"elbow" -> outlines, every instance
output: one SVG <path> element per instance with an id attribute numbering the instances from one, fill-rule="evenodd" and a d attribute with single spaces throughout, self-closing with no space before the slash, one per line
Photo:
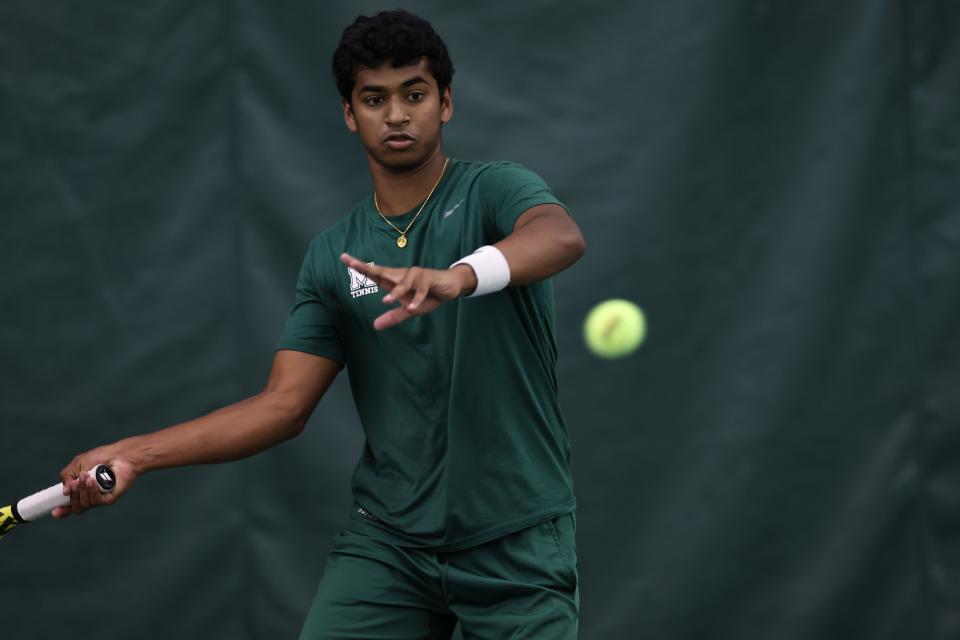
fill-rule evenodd
<path id="1" fill-rule="evenodd" d="M 286 397 L 283 393 L 273 392 L 264 392 L 270 401 L 271 412 L 277 429 L 284 434 L 284 440 L 292 439 L 299 435 L 304 429 L 312 412 L 312 407 L 306 407 L 294 398 Z"/>
<path id="2" fill-rule="evenodd" d="M 587 245 L 585 239 L 582 234 L 578 230 L 577 239 L 575 245 L 576 249 L 575 260 L 579 260 L 581 258 L 585 255 L 587 249 Z"/>
<path id="3" fill-rule="evenodd" d="M 311 411 L 299 407 L 295 407 L 290 410 L 285 421 L 285 428 L 288 435 L 287 439 L 292 439 L 300 435 L 305 428 L 311 414 Z"/>
<path id="4" fill-rule="evenodd" d="M 295 438 L 301 434 L 305 428 L 309 417 L 308 415 L 302 415 L 304 416 L 297 415 L 286 421 L 284 426 L 287 440 Z"/>
<path id="5" fill-rule="evenodd" d="M 585 255 L 587 247 L 585 239 L 579 229 L 575 228 L 572 232 L 566 235 L 563 242 L 566 252 L 569 257 L 569 264 L 572 265 Z"/>
<path id="6" fill-rule="evenodd" d="M 579 226 L 569 214 L 563 213 L 563 225 L 558 228 L 560 238 L 564 251 L 568 258 L 568 266 L 573 264 L 585 255 L 587 247 L 585 239 Z"/>

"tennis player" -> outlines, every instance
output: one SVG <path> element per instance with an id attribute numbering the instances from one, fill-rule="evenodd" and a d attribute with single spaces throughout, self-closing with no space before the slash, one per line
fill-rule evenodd
<path id="1" fill-rule="evenodd" d="M 446 47 L 428 22 L 401 10 L 359 18 L 345 29 L 332 61 L 347 128 L 358 135 L 367 157 L 374 190 L 346 216 L 311 241 L 302 265 L 292 306 L 265 389 L 259 394 L 200 418 L 145 435 L 129 438 L 79 455 L 60 473 L 72 503 L 53 514 L 60 517 L 117 500 L 141 474 L 160 468 L 227 461 L 251 455 L 299 434 L 338 372 L 346 367 L 366 439 L 353 479 L 354 504 L 346 528 L 337 537 L 301 634 L 302 640 L 449 638 L 458 620 L 465 639 L 575 639 L 579 605 L 573 493 L 567 436 L 557 397 L 553 291 L 549 278 L 577 261 L 586 250 L 582 234 L 562 204 L 538 176 L 513 162 L 482 163 L 449 158 L 442 147 L 442 128 L 453 116 L 451 61 Z M 115 492 L 101 496 L 83 472 L 99 463 L 109 464 L 118 476 Z"/>

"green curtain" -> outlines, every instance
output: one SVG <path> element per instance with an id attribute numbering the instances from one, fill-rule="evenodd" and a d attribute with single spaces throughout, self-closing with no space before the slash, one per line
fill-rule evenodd
<path id="1" fill-rule="evenodd" d="M 557 279 L 560 392 L 574 449 L 584 639 L 948 639 L 960 636 L 960 161 L 960 4 L 946 0 L 621 2 L 410 3 L 445 37 L 455 63 L 454 118 L 445 131 L 445 150 L 455 158 L 516 160 L 542 175 L 573 211 L 588 240 L 588 256 Z M 371 2 L 88 2 L 7 0 L 0 5 L 0 367 L 1 504 L 56 482 L 59 469 L 83 449 L 192 418 L 260 390 L 293 295 L 297 269 L 308 241 L 370 192 L 363 150 L 345 127 L 328 63 L 341 31 L 356 15 L 394 7 Z M 3 540 L 0 635 L 25 638 L 296 638 L 334 536 L 346 523 L 351 472 L 363 439 L 344 375 L 323 400 L 302 437 L 246 461 L 148 474 L 117 506 L 65 521 L 34 523 Z M 581 323 L 594 303 L 624 297 L 644 307 L 650 328 L 643 348 L 621 361 L 599 361 L 582 344 Z"/>

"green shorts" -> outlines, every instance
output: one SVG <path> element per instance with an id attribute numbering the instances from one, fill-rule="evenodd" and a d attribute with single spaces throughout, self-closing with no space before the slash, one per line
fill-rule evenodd
<path id="1" fill-rule="evenodd" d="M 565 640 L 577 637 L 579 599 L 574 514 L 570 513 L 469 549 L 447 553 L 393 545 L 353 531 L 338 534 L 299 640 L 426 640 L 450 638 L 458 620 L 464 640 L 498 640 L 509 639 Z"/>

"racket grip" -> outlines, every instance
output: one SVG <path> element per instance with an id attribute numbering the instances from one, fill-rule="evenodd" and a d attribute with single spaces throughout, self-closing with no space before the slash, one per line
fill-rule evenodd
<path id="1" fill-rule="evenodd" d="M 58 507 L 70 505 L 70 497 L 63 495 L 63 484 L 60 483 L 21 499 L 16 506 L 16 513 L 19 520 L 23 522 L 35 520 L 48 514 Z M 110 493 L 116 485 L 116 477 L 112 470 L 106 465 L 98 465 L 88 472 L 96 483 L 101 493 Z"/>

